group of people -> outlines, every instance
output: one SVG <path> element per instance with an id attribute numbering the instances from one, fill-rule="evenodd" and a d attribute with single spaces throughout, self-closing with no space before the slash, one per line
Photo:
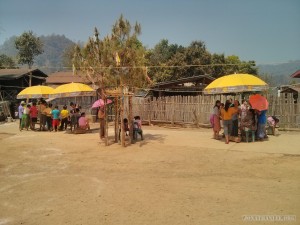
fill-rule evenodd
<path id="1" fill-rule="evenodd" d="M 58 106 L 53 107 L 52 103 L 47 103 L 44 99 L 40 99 L 39 103 L 33 102 L 30 104 L 26 104 L 23 100 L 20 104 L 18 108 L 18 114 L 20 121 L 19 128 L 21 132 L 24 129 L 28 130 L 29 128 L 32 130 L 36 130 L 35 126 L 39 118 L 40 125 L 39 130 L 44 131 L 46 130 L 51 131 L 66 130 L 69 123 L 71 131 L 77 128 L 87 130 L 85 129 L 90 129 L 89 120 L 85 117 L 85 113 L 80 111 L 80 107 L 77 107 L 75 103 L 70 103 L 71 108 L 69 112 L 66 105 L 64 105 L 62 110 L 59 110 Z"/>
<path id="2" fill-rule="evenodd" d="M 44 99 L 41 99 L 37 102 L 33 102 L 30 104 L 26 104 L 23 100 L 20 104 L 18 108 L 18 114 L 20 121 L 19 128 L 21 132 L 24 129 L 28 130 L 30 128 L 31 130 L 48 131 L 60 131 L 67 130 L 69 124 L 71 132 L 81 130 L 90 130 L 89 120 L 86 116 L 85 112 L 81 112 L 81 108 L 71 101 L 70 105 L 70 109 L 69 111 L 67 105 L 64 105 L 60 111 L 58 106 L 53 107 L 51 103 L 46 102 Z M 137 140 L 137 135 L 140 135 L 143 141 L 143 134 L 140 116 L 135 116 L 132 123 L 133 129 L 133 138 Z M 105 112 L 104 107 L 99 107 L 98 112 L 98 117 L 100 121 L 100 139 L 105 138 Z M 124 122 L 125 131 L 129 131 L 128 119 L 124 119 L 123 124 Z M 36 129 L 35 125 L 38 121 L 39 118 L 40 129 Z"/>
<path id="3" fill-rule="evenodd" d="M 228 144 L 231 137 L 238 142 L 240 141 L 240 137 L 247 135 L 250 131 L 253 135 L 253 139 L 262 140 L 267 139 L 266 128 L 266 124 L 272 127 L 274 135 L 275 131 L 275 127 L 279 121 L 277 117 L 266 117 L 267 110 L 261 110 L 261 111 L 251 108 L 251 105 L 245 100 L 243 100 L 241 106 L 238 100 L 228 99 L 224 104 L 217 100 L 213 108 L 213 112 L 210 119 L 211 124 L 213 128 L 213 136 L 215 139 L 219 139 L 219 134 L 221 130 L 221 120 L 223 124 L 224 133 L 225 137 L 225 143 Z"/>

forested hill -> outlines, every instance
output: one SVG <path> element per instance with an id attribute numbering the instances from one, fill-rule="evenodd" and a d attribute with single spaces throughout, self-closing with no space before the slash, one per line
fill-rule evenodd
<path id="1" fill-rule="evenodd" d="M 36 57 L 34 66 L 47 68 L 45 72 L 49 72 L 54 71 L 61 70 L 63 66 L 63 62 L 64 58 L 63 59 L 64 51 L 65 51 L 76 43 L 67 38 L 63 35 L 58 35 L 52 34 L 54 35 L 43 36 L 39 36 L 42 41 L 44 45 L 44 53 Z M 4 54 L 13 58 L 14 59 L 16 59 L 17 51 L 15 47 L 15 42 L 16 36 L 12 36 L 12 37 L 5 41 L 0 47 L 0 54 Z"/>
<path id="2" fill-rule="evenodd" d="M 274 86 L 277 86 L 286 84 L 290 84 L 293 82 L 300 82 L 300 80 L 294 79 L 293 79 L 289 76 L 291 75 L 298 70 L 300 70 L 300 60 L 295 60 L 297 61 L 291 61 L 286 63 L 274 64 L 270 64 L 258 65 L 258 74 L 266 78 L 267 82 Z"/>
<path id="3" fill-rule="evenodd" d="M 41 39 L 44 44 L 44 53 L 40 55 L 36 58 L 36 65 L 39 66 L 45 67 L 54 71 L 60 70 L 63 66 L 63 62 L 64 58 L 63 57 L 64 51 L 70 47 L 71 46 L 75 44 L 74 42 L 67 38 L 63 35 L 52 35 L 48 36 L 42 36 L 40 37 Z"/>

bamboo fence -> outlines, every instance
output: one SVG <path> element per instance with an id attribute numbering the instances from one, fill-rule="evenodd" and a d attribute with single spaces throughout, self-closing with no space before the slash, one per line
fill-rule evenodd
<path id="1" fill-rule="evenodd" d="M 205 96 L 200 95 L 198 96 L 175 96 L 155 98 L 151 100 L 150 98 L 133 98 L 133 111 L 134 115 L 140 115 L 143 121 L 148 121 L 150 125 L 153 122 L 177 124 L 192 124 L 198 127 L 201 126 L 209 126 L 209 118 L 216 100 L 220 100 L 223 102 L 230 98 L 239 100 L 241 102 L 243 95 L 228 96 L 223 95 Z M 279 117 L 280 122 L 279 124 L 281 128 L 300 128 L 300 102 L 294 99 L 292 94 L 287 94 L 279 97 L 274 95 L 268 95 L 266 96 L 269 102 L 269 107 L 267 115 Z"/>

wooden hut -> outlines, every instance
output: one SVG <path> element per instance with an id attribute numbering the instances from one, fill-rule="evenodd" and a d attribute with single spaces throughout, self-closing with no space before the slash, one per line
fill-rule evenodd
<path id="1" fill-rule="evenodd" d="M 34 69 L 30 70 L 26 69 L 0 69 L 0 89 L 3 100 L 14 101 L 16 100 L 17 94 L 25 88 L 31 86 L 37 85 L 41 85 L 45 83 L 47 77 L 49 76 L 45 74 L 45 73 L 38 69 Z"/>
<path id="2" fill-rule="evenodd" d="M 177 95 L 186 96 L 196 96 L 202 94 L 203 89 L 216 78 L 211 77 L 213 76 L 207 75 L 197 75 L 199 76 L 188 77 L 175 80 L 168 81 L 157 83 L 151 87 L 150 86 L 150 91 L 154 97 L 173 96 L 179 96 Z"/>

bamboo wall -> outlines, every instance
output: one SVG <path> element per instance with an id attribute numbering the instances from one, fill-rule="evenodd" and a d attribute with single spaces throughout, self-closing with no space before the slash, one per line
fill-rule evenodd
<path id="1" fill-rule="evenodd" d="M 216 95 L 214 96 L 174 96 L 157 98 L 152 100 L 149 98 L 133 98 L 133 115 L 140 115 L 143 121 L 168 123 L 175 124 L 193 124 L 197 126 L 204 125 L 209 125 L 209 117 L 216 100 L 220 100 L 223 102 L 230 98 L 239 100 L 241 103 L 242 96 L 240 95 L 232 96 Z M 279 127 L 286 128 L 300 128 L 300 104 L 295 102 L 291 93 L 280 97 L 272 95 L 268 95 L 267 98 L 269 102 L 269 109 L 267 114 L 272 116 L 275 115 L 280 119 Z"/>

